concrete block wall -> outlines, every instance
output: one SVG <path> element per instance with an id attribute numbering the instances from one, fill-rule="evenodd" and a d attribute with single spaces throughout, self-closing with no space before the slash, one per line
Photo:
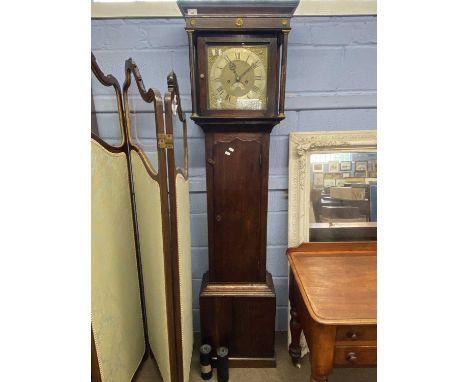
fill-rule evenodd
<path id="1" fill-rule="evenodd" d="M 313 17 L 293 18 L 288 57 L 286 100 L 286 119 L 274 129 L 271 137 L 269 191 L 267 253 L 267 268 L 272 273 L 277 295 L 276 330 L 287 330 L 288 268 L 285 253 L 287 245 L 288 134 L 292 132 L 303 131 L 374 129 L 377 125 L 376 110 L 376 17 L 366 16 L 362 17 Z M 92 50 L 105 73 L 113 73 L 123 84 L 124 76 L 124 61 L 131 56 L 138 65 L 146 86 L 158 89 L 163 93 L 167 90 L 166 76 L 173 68 L 178 76 L 184 109 L 189 113 L 191 108 L 188 61 L 188 47 L 183 19 L 120 19 L 92 21 Z M 202 274 L 208 269 L 206 194 L 204 163 L 204 133 L 189 119 L 190 197 L 191 205 L 192 255 L 194 329 L 199 332 L 199 313 L 198 296 Z M 155 135 L 149 130 L 147 139 Z"/>

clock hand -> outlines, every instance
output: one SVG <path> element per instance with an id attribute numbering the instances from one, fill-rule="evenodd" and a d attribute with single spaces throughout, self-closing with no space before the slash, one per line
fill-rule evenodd
<path id="1" fill-rule="evenodd" d="M 239 76 L 239 80 L 246 74 L 251 70 L 256 68 L 257 66 L 257 62 L 253 64 Z"/>
<path id="2" fill-rule="evenodd" d="M 229 69 L 232 70 L 236 77 L 236 82 L 240 82 L 240 77 L 237 73 L 236 70 L 236 66 L 231 60 L 229 63 Z"/>

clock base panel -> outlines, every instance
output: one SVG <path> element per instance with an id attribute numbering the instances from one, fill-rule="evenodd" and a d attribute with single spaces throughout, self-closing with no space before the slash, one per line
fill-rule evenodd
<path id="1" fill-rule="evenodd" d="M 209 283 L 207 272 L 203 278 L 200 295 L 200 309 L 201 335 L 202 343 L 209 343 L 214 350 L 221 346 L 227 346 L 229 353 L 230 367 L 276 367 L 274 349 L 275 331 L 276 297 L 271 275 L 267 272 L 266 283 Z"/>

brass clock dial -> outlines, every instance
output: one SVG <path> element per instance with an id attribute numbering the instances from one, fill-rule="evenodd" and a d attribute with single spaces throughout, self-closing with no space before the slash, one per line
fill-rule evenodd
<path id="1" fill-rule="evenodd" d="M 244 45 L 210 45 L 207 51 L 208 75 L 209 109 L 216 110 L 265 110 L 267 106 L 267 96 L 268 46 L 262 45 L 254 45 L 250 46 Z"/>

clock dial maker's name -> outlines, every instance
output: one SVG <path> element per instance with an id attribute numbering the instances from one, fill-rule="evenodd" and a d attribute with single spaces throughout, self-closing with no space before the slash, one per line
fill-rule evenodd
<path id="1" fill-rule="evenodd" d="M 267 68 L 267 47 L 261 46 L 212 46 L 208 50 L 209 90 L 209 109 L 228 110 L 244 109 L 251 110 L 262 110 L 266 109 Z"/>

